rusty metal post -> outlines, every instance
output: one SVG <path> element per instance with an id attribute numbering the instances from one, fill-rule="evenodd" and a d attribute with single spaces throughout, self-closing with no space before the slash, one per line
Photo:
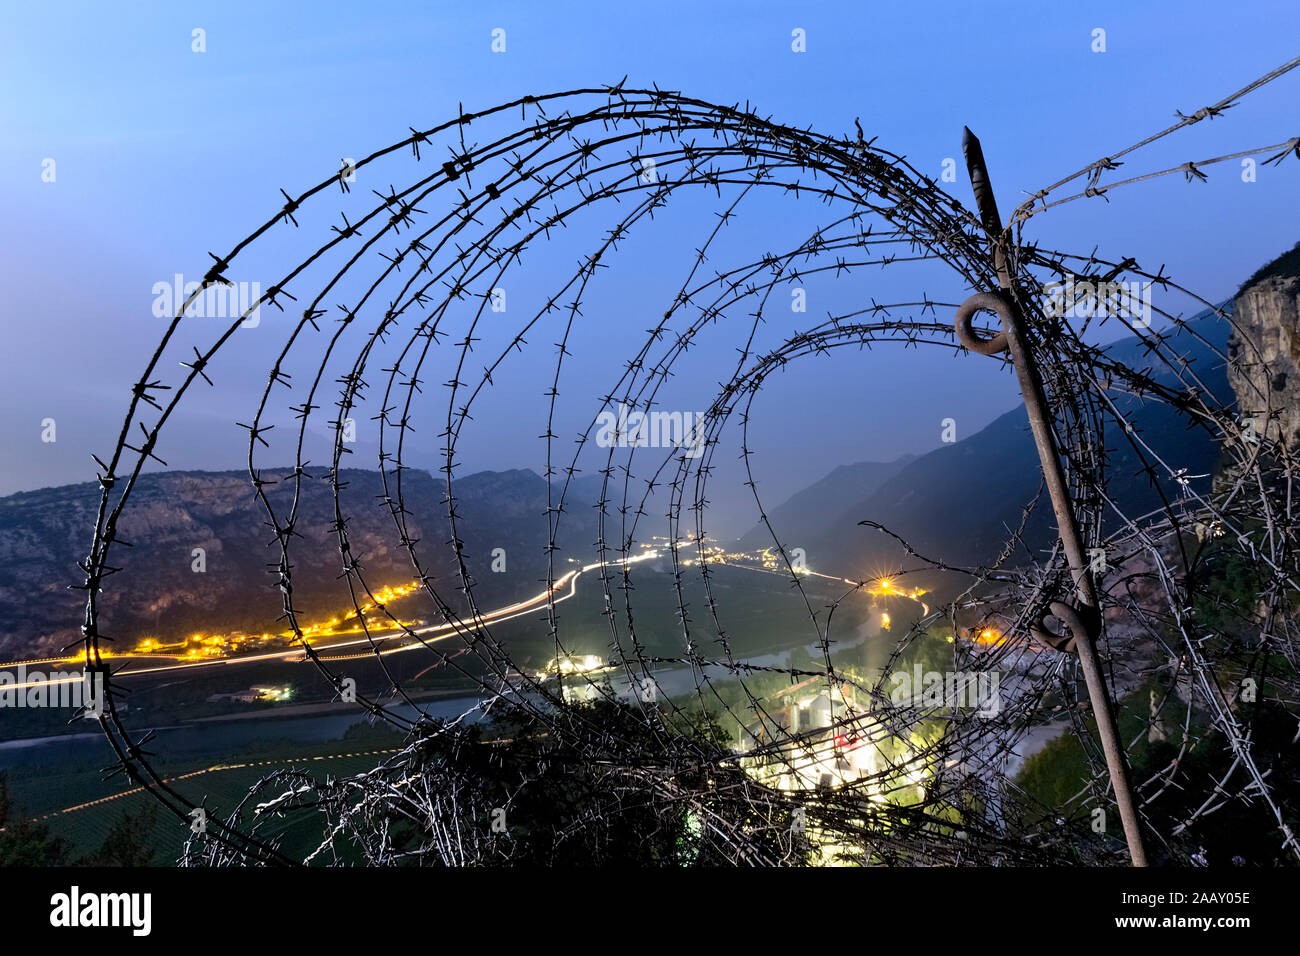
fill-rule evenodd
<path id="1" fill-rule="evenodd" d="M 969 298 L 958 310 L 956 324 L 961 343 L 984 355 L 1007 351 L 1015 368 L 1057 522 L 1059 535 L 1071 570 L 1079 604 L 1077 615 L 1066 605 L 1052 611 L 1071 630 L 1072 644 L 1085 678 L 1133 866 L 1147 866 L 1141 826 L 1131 788 L 1125 752 L 1121 744 L 1113 705 L 1097 659 L 1095 640 L 1100 632 L 1100 602 L 1082 541 L 1057 446 L 1046 413 L 1046 398 L 1041 376 L 1021 336 L 1021 316 L 1012 294 L 1012 277 L 1005 250 L 1006 238 L 989 179 L 979 139 L 966 127 L 963 138 L 963 149 L 980 219 L 991 240 L 1001 294 L 980 293 Z M 969 323 L 978 311 L 993 311 L 1001 317 L 1003 332 L 989 340 L 976 337 Z"/>

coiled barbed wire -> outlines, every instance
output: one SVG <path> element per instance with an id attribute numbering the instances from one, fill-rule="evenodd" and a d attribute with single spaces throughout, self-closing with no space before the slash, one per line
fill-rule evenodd
<path id="1" fill-rule="evenodd" d="M 1088 810 L 1107 805 L 1105 769 L 1079 703 L 1073 661 L 1031 636 L 1069 577 L 1063 555 L 1030 553 L 1015 529 L 991 566 L 959 567 L 918 551 L 883 524 L 920 569 L 937 569 L 966 579 L 956 598 L 924 614 L 897 643 L 880 673 L 862 678 L 831 659 L 836 610 L 880 582 L 846 580 L 841 596 L 819 609 L 762 501 L 749 433 L 754 400 L 768 379 L 795 361 L 849 346 L 941 347 L 965 354 L 949 316 L 957 304 L 921 295 L 857 308 L 793 331 L 771 350 L 758 346 L 776 291 L 813 277 L 836 278 L 910 262 L 942 271 L 935 281 L 978 292 L 997 285 L 979 219 L 902 158 L 857 135 L 836 138 L 657 88 L 634 90 L 620 84 L 515 100 L 417 132 L 286 200 L 266 222 L 216 262 L 174 316 L 135 387 L 115 449 L 100 464 L 101 501 L 86 570 L 86 664 L 102 669 L 99 593 L 117 569 L 108 562 L 130 494 L 181 399 L 209 384 L 214 358 L 259 306 L 296 307 L 246 427 L 250 483 L 272 532 L 273 572 L 294 642 L 341 695 L 349 678 L 305 636 L 292 575 L 303 488 L 314 480 L 330 484 L 341 578 L 371 654 L 391 683 L 390 699 L 358 692 L 359 708 L 409 735 L 407 747 L 370 772 L 338 781 L 283 771 L 258 782 L 245 802 L 189 841 L 184 860 L 193 863 L 502 863 L 520 859 L 560 860 L 577 832 L 605 834 L 614 820 L 639 820 L 649 843 L 674 821 L 692 821 L 673 860 L 775 865 L 817 858 L 869 863 L 1110 862 L 1117 848 L 1088 829 Z M 1262 768 L 1224 679 L 1265 678 L 1289 704 L 1294 702 L 1296 651 L 1290 608 L 1297 582 L 1290 515 L 1291 450 L 1284 437 L 1244 429 L 1179 348 L 1189 340 L 1229 361 L 1191 322 L 1156 307 L 1168 331 L 1133 324 L 1150 364 L 1134 370 L 1085 340 L 1091 327 L 1046 312 L 1040 289 L 1053 278 L 1131 279 L 1183 294 L 1231 323 L 1229 314 L 1136 262 L 1044 250 L 1022 240 L 1023 223 L 1075 175 L 1038 194 L 1015 217 L 1010 267 L 1030 346 L 1043 375 L 1085 542 L 1112 555 L 1103 600 L 1112 669 L 1137 638 L 1158 643 L 1174 663 L 1164 708 L 1205 709 L 1235 761 L 1223 780 L 1200 781 L 1206 800 L 1181 826 L 1234 800 L 1258 803 L 1279 829 L 1284 850 L 1299 857 L 1287 807 Z M 545 405 L 546 635 L 554 651 L 554 679 L 527 671 L 497 636 L 477 597 L 455 493 L 457 443 L 509 364 L 543 333 L 559 335 Z M 594 402 L 586 394 L 574 451 L 559 434 L 567 358 L 582 335 L 584 299 L 636 227 L 703 191 L 718 207 L 672 300 Z M 737 419 L 741 463 L 777 560 L 806 613 L 821 659 L 804 668 L 754 663 L 732 648 L 707 540 L 708 485 L 728 422 Z M 556 608 L 559 587 L 577 579 L 556 557 L 580 462 L 602 451 L 595 549 L 612 665 L 630 685 L 655 688 L 649 706 L 625 707 L 609 682 L 560 670 L 569 651 Z M 345 427 L 374 401 L 382 505 L 442 628 L 436 639 L 397 618 L 377 596 L 349 533 Z M 654 450 L 596 441 L 597 419 L 615 407 L 650 412 L 689 350 L 712 328 L 739 322 L 735 357 L 719 355 L 710 367 L 723 377 L 704 416 L 699 457 L 673 447 L 632 473 Z M 1001 639 L 988 648 L 953 639 L 952 669 L 974 683 L 992 673 L 1016 674 L 1016 693 L 996 714 L 890 697 L 889 678 L 934 623 L 959 636 L 971 621 L 997 621 Z M 1043 807 L 1008 780 L 1007 761 L 1052 693 L 1063 699 L 1091 766 L 1090 781 L 1063 807 Z M 1263 606 L 1260 646 L 1210 652 L 1188 610 L 1205 590 L 1194 571 L 1207 552 L 1228 548 L 1251 567 Z M 434 382 L 448 390 L 437 421 L 452 580 L 437 577 L 403 489 L 417 420 Z M 562 229 L 593 237 L 573 273 L 555 279 L 544 303 L 482 359 L 494 291 Z M 656 489 L 667 490 L 666 535 L 681 648 L 674 656 L 651 650 L 638 630 L 633 583 Z M 1213 490 L 1196 486 L 1131 427 L 1120 397 L 1164 404 L 1223 447 L 1226 463 Z M 718 270 L 744 201 L 775 191 L 785 200 L 823 204 L 826 219 L 795 245 Z M 180 334 L 188 306 L 263 248 L 296 261 L 210 343 L 194 344 Z M 565 832 L 525 841 L 497 836 L 483 821 L 533 789 L 552 793 L 554 767 L 576 773 L 585 798 Z M 456 720 L 437 720 L 404 690 L 387 657 L 413 647 L 480 688 L 480 703 Z M 103 726 L 122 770 L 188 824 L 202 802 L 161 778 L 116 706 L 122 682 L 109 679 Z M 746 679 L 781 673 L 845 704 L 828 729 L 789 730 Z M 336 187 L 348 200 L 358 171 L 378 182 L 401 181 L 317 246 L 295 255 L 302 217 Z M 515 727 L 528 760 L 510 792 L 488 792 L 480 762 L 494 750 L 470 718 L 487 712 Z M 1108 438 L 1116 438 L 1150 474 L 1163 506 L 1141 515 L 1108 494 Z M 869 749 L 868 767 L 830 787 L 806 782 L 839 739 Z M 275 474 L 259 459 L 282 406 L 297 419 L 294 467 Z M 313 474 L 303 448 L 334 386 L 331 461 Z M 315 850 L 289 857 L 269 820 L 316 820 Z M 737 752 L 700 715 L 756 729 L 752 747 Z M 1147 812 L 1174 782 L 1180 760 L 1138 785 Z M 694 690 L 676 695 L 658 686 L 664 668 L 689 668 Z M 706 601 L 703 619 L 694 618 L 685 579 L 693 566 Z M 184 373 L 168 379 L 163 358 L 181 354 Z M 719 683 L 737 683 L 744 704 L 734 707 Z M 1248 340 L 1237 362 L 1262 360 Z M 574 685 L 597 703 L 568 703 Z M 1175 858 L 1177 833 L 1157 832 Z M 290 488 L 287 509 L 267 489 Z"/>

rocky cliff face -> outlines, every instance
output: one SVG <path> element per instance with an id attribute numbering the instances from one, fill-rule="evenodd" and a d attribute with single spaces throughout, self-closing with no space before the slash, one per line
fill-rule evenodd
<path id="1" fill-rule="evenodd" d="M 120 524 L 121 538 L 133 546 L 115 549 L 110 563 L 124 570 L 107 579 L 101 598 L 103 632 L 128 648 L 145 635 L 169 639 L 198 630 L 209 632 L 279 630 L 280 598 L 269 563 L 278 558 L 265 509 L 254 497 L 246 472 L 173 472 L 141 476 Z M 79 638 L 85 595 L 68 587 L 85 579 L 76 564 L 89 550 L 99 499 L 97 484 L 82 484 L 16 494 L 0 500 L 0 657 L 10 658 L 53 652 Z M 546 482 L 532 471 L 483 472 L 456 480 L 458 529 L 480 600 L 512 599 L 535 592 L 545 573 Z M 303 484 L 293 549 L 295 605 L 317 620 L 351 608 L 333 527 L 334 501 L 329 483 L 316 478 Z M 372 587 L 408 583 L 416 576 L 386 505 L 378 472 L 343 471 L 351 548 Z M 423 471 L 410 470 L 403 480 L 409 530 L 424 566 L 444 599 L 455 606 L 460 582 L 452 556 L 444 484 Z M 588 545 L 595 536 L 593 509 L 570 501 L 562 546 Z M 288 481 L 267 490 L 277 515 L 287 515 L 293 496 Z M 508 574 L 490 574 L 491 550 L 502 547 L 509 557 Z M 195 571 L 194 551 L 203 548 L 204 570 Z"/>
<path id="2" fill-rule="evenodd" d="M 1300 447 L 1300 244 L 1295 249 L 1266 266 L 1243 285 L 1234 302 L 1234 318 L 1239 330 L 1228 340 L 1229 381 L 1236 395 L 1241 415 L 1254 420 L 1257 432 L 1282 441 L 1293 448 Z"/>

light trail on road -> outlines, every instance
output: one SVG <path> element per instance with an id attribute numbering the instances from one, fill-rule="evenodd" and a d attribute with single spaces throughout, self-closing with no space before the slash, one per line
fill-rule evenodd
<path id="1" fill-rule="evenodd" d="M 658 551 L 650 551 L 627 559 L 609 562 L 595 562 L 567 572 L 556 580 L 553 586 L 533 597 L 478 616 L 471 621 L 431 625 L 408 632 L 415 635 L 435 634 L 434 640 L 439 640 L 478 625 L 499 623 L 517 618 L 537 608 L 567 585 L 569 592 L 553 599 L 555 604 L 576 596 L 576 581 L 582 574 L 607 564 L 623 566 L 659 557 Z M 302 649 L 290 648 L 285 650 L 140 668 L 123 667 L 114 676 L 163 673 L 202 667 L 222 666 L 279 660 L 305 660 Z M 311 644 L 314 649 L 328 651 L 409 636 L 407 630 L 396 630 L 369 638 L 364 637 L 330 644 Z M 325 658 L 331 660 L 352 659 L 393 654 L 426 646 L 427 641 L 416 641 L 402 646 L 359 654 Z M 0 690 L 14 690 L 41 685 L 55 685 L 82 681 L 80 676 L 39 680 L 5 685 Z M 0 670 L 49 663 L 73 663 L 83 658 L 71 657 L 59 659 L 51 658 L 0 664 Z M 152 659 L 172 655 L 146 655 Z"/>
<path id="2" fill-rule="evenodd" d="M 332 651 L 415 635 L 435 634 L 431 640 L 441 640 L 475 626 L 500 623 L 521 617 L 540 606 L 567 585 L 569 592 L 554 598 L 556 604 L 576 596 L 578 577 L 603 565 L 633 564 L 660 557 L 658 551 L 648 551 L 634 557 L 612 562 L 594 562 L 565 573 L 551 587 L 528 599 L 479 615 L 471 621 L 430 625 L 408 631 L 400 630 L 328 644 L 310 644 L 317 651 Z M 300 662 L 307 659 L 301 649 L 289 648 L 284 650 L 145 667 L 124 667 L 113 676 L 157 674 L 207 667 L 237 665 L 278 660 Z M 430 641 L 412 641 L 396 647 L 323 657 L 327 661 L 355 660 L 390 655 L 425 647 Z M 930 614 L 929 605 L 919 599 L 920 591 L 909 592 L 896 589 L 885 578 L 878 586 L 865 589 L 869 595 L 906 598 L 920 604 L 924 615 Z M 0 690 L 18 690 L 43 684 L 51 686 L 82 681 L 83 676 L 68 676 L 4 685 Z M 83 658 L 49 658 L 0 664 L 0 670 L 45 664 L 74 663 Z M 847 584 L 856 588 L 865 587 L 865 583 L 804 568 L 799 574 Z M 746 570 L 779 575 L 780 571 L 719 560 L 712 562 Z M 138 655 L 138 659 L 177 658 L 174 654 Z M 122 660 L 127 655 L 122 655 L 111 659 Z"/>

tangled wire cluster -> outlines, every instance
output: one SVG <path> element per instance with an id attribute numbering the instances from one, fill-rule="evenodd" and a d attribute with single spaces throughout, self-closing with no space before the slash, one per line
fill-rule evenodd
<path id="1" fill-rule="evenodd" d="M 277 306 L 288 321 L 247 428 L 249 479 L 271 530 L 271 566 L 296 643 L 345 700 L 350 677 L 306 637 L 293 585 L 302 491 L 312 481 L 330 484 L 340 576 L 389 692 L 354 694 L 357 707 L 407 734 L 404 748 L 367 773 L 336 779 L 283 770 L 262 779 L 234 811 L 212 815 L 186 846 L 185 862 L 215 865 L 256 863 L 477 864 L 574 859 L 767 864 L 840 860 L 867 863 L 1109 862 L 1122 859 L 1122 846 L 1092 825 L 1109 803 L 1107 774 L 1080 698 L 1075 659 L 1032 636 L 1048 607 L 1070 589 L 1063 553 L 1027 554 L 1016 531 L 991 565 L 958 568 L 902 542 L 916 566 L 961 576 L 963 588 L 900 636 L 885 667 L 864 677 L 831 659 L 836 609 L 880 582 L 849 582 L 827 609 L 768 520 L 749 439 L 754 401 L 769 378 L 804 357 L 884 344 L 965 351 L 950 319 L 957 304 L 915 295 L 826 316 L 760 349 L 761 327 L 791 320 L 784 290 L 817 275 L 835 279 L 913 262 L 972 292 L 997 288 L 989 237 L 976 215 L 901 158 L 857 134 L 837 138 L 672 92 L 619 85 L 524 98 L 411 134 L 299 194 L 215 263 L 175 315 L 136 387 L 113 454 L 101 461 L 102 501 L 86 570 L 86 663 L 102 668 L 99 600 L 130 494 L 182 399 L 201 402 L 217 356 L 256 307 Z M 1293 451 L 1267 430 L 1246 429 L 1180 350 L 1192 339 L 1219 355 L 1193 324 L 1160 310 L 1162 331 L 1138 324 L 1148 367 L 1132 369 L 1086 341 L 1091 325 L 1044 312 L 1042 284 L 1068 277 L 1149 282 L 1214 306 L 1138 263 L 1046 250 L 1022 241 L 1023 227 L 1073 180 L 1089 177 L 1083 196 L 1102 196 L 1112 156 L 1038 194 L 1013 216 L 1009 263 L 1086 544 L 1109 556 L 1102 597 L 1108 667 L 1163 672 L 1166 691 L 1129 745 L 1159 726 L 1184 724 L 1180 753 L 1135 784 L 1153 837 L 1174 859 L 1186 855 L 1178 834 L 1225 805 L 1249 803 L 1276 827 L 1283 850 L 1300 860 L 1287 802 L 1234 689 L 1249 678 L 1289 706 L 1296 692 L 1295 527 L 1290 512 Z M 495 386 L 546 351 L 555 357 L 537 414 L 547 477 L 546 624 L 555 673 L 522 667 L 488 621 L 466 556 L 484 543 L 461 538 L 456 451 Z M 778 563 L 806 614 L 821 657 L 802 667 L 759 662 L 734 649 L 707 542 L 708 484 L 729 426 Z M 582 307 L 636 229 L 671 207 L 708 202 L 714 215 L 676 292 L 598 395 L 565 365 L 588 328 Z M 383 605 L 351 538 L 345 431 L 362 412 L 374 412 L 383 507 L 444 632 L 437 642 Z M 609 665 L 633 696 L 605 676 L 560 672 L 572 650 L 555 599 L 572 572 L 558 546 L 583 466 L 595 459 L 600 480 L 594 560 L 605 602 Z M 735 352 L 709 347 L 709 367 L 719 386 L 703 417 L 702 453 L 596 442 L 601 413 L 659 406 L 685 354 L 712 328 L 726 328 Z M 1052 700 L 1068 713 L 1088 759 L 1087 785 L 1059 806 L 1046 806 L 1011 782 L 1012 755 Z M 891 696 L 889 682 L 930 627 L 946 622 L 952 635 L 997 624 L 997 643 L 953 640 L 951 671 L 982 687 L 992 673 L 1007 675 L 995 714 L 941 698 Z M 1225 461 L 1213 486 L 1197 483 L 1129 425 L 1126 398 L 1167 405 L 1222 446 Z M 182 338 L 186 307 L 248 263 L 262 271 L 287 249 L 293 259 L 253 306 L 201 346 Z M 651 649 L 636 612 L 637 561 L 649 533 L 663 534 L 677 605 L 678 653 Z M 203 798 L 162 779 L 120 709 L 121 678 L 110 678 L 103 726 L 121 768 L 189 826 Z M 758 195 L 820 205 L 819 225 L 783 251 L 734 255 L 735 222 Z M 410 646 L 479 689 L 476 706 L 454 720 L 434 719 L 388 668 L 392 649 Z M 418 425 L 438 437 L 449 542 L 419 541 L 407 497 Z M 1219 598 L 1209 563 L 1227 560 L 1257 583 L 1259 607 L 1226 608 L 1255 633 L 1249 642 L 1209 634 L 1193 610 Z M 779 673 L 828 695 L 830 725 L 800 729 L 748 686 L 756 673 Z M 1142 515 L 1108 493 L 1108 444 L 1129 447 L 1161 491 L 1163 507 Z M 550 291 L 503 336 L 493 297 L 537 258 Z M 1181 767 L 1198 714 L 1232 757 L 1226 774 L 1197 777 Z M 296 424 L 294 468 L 264 461 L 282 408 Z M 358 182 L 400 182 L 323 231 L 320 206 L 364 199 Z M 545 249 L 565 231 L 588 238 L 577 269 L 562 275 Z M 306 821 L 313 848 L 300 853 L 264 833 L 269 820 Z M 1195 812 L 1167 822 L 1157 812 L 1167 790 L 1198 794 Z M 332 460 L 313 466 L 304 458 L 312 424 L 332 432 Z M 568 398 L 577 391 L 585 430 L 564 435 Z M 429 552 L 445 547 L 456 574 L 438 577 Z M 1175 127 L 1218 114 L 1252 86 Z M 691 675 L 686 691 L 659 685 L 666 674 Z M 650 508 L 666 499 L 666 528 Z M 704 606 L 686 593 L 696 577 Z"/>

